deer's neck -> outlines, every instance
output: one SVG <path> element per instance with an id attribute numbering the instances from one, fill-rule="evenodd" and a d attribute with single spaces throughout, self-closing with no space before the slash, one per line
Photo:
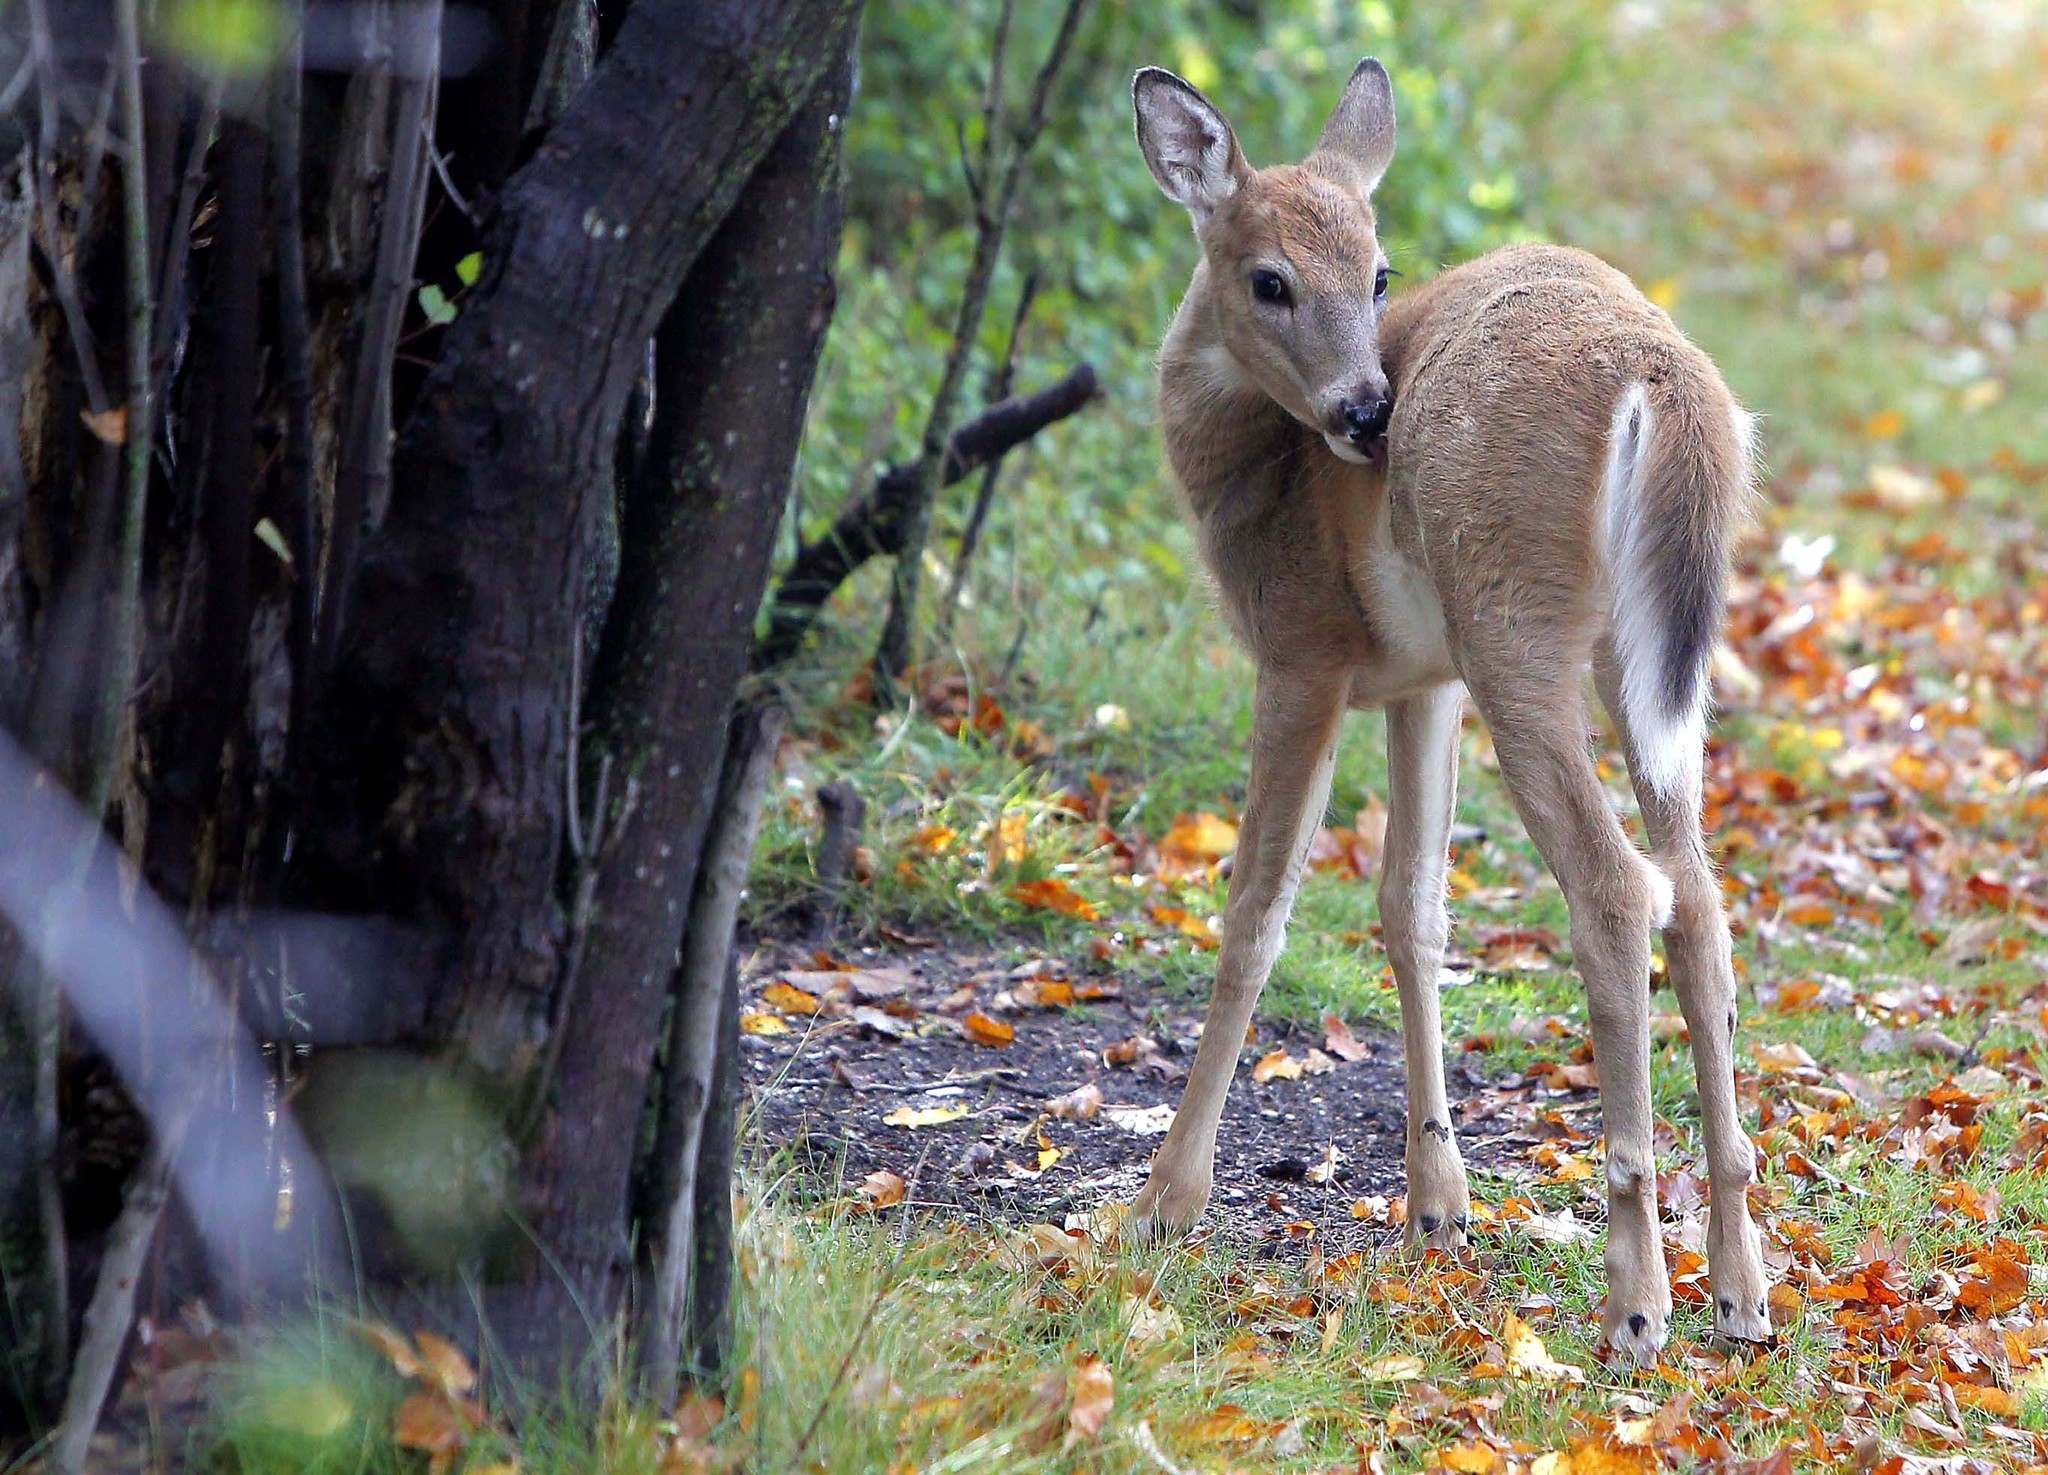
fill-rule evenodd
<path id="1" fill-rule="evenodd" d="M 1207 528 L 1258 517 L 1269 511 L 1298 471 L 1306 432 L 1253 383 L 1225 345 L 1217 325 L 1206 266 L 1199 268 L 1163 343 L 1159 363 L 1160 422 L 1167 454 L 1194 517 Z"/>

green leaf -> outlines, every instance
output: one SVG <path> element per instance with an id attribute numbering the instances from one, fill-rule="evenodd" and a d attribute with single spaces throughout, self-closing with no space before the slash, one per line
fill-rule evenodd
<path id="1" fill-rule="evenodd" d="M 161 38 L 170 50 L 198 68 L 231 75 L 250 75 L 269 70 L 283 48 L 286 37 L 282 8 L 273 0 L 180 0 L 163 13 Z"/>
<path id="2" fill-rule="evenodd" d="M 418 300 L 421 310 L 430 323 L 441 326 L 454 322 L 458 311 L 439 286 L 429 283 L 419 289 Z"/>
<path id="3" fill-rule="evenodd" d="M 455 265 L 455 271 L 458 279 L 463 286 L 473 286 L 479 279 L 483 264 L 483 257 L 480 251 L 470 253 L 459 259 Z"/>
<path id="4" fill-rule="evenodd" d="M 294 561 L 290 547 L 275 522 L 267 516 L 260 519 L 254 527 L 255 537 L 268 548 L 289 568 L 293 567 Z"/>

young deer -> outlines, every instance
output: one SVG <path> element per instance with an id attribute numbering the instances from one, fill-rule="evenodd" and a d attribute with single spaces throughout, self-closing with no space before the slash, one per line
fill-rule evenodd
<path id="1" fill-rule="evenodd" d="M 1226 120 L 1194 87 L 1158 68 L 1136 74 L 1137 140 L 1161 189 L 1191 212 L 1203 255 L 1159 354 L 1159 405 L 1165 445 L 1228 618 L 1258 667 L 1251 774 L 1208 1020 L 1178 1114 L 1132 1212 L 1141 1231 L 1186 1227 L 1209 1199 L 1217 1123 L 1256 999 L 1275 961 L 1311 840 L 1322 820 L 1344 711 L 1386 707 L 1391 789 L 1379 912 L 1398 986 L 1407 1066 L 1409 1243 L 1455 1249 L 1466 1237 L 1468 1188 L 1446 1098 L 1437 984 L 1448 932 L 1445 894 L 1463 685 L 1492 732 L 1502 778 L 1570 906 L 1572 951 L 1585 983 L 1603 1097 L 1609 1206 L 1605 1333 L 1621 1353 L 1652 1362 L 1663 1345 L 1671 1303 L 1658 1226 L 1649 1067 L 1649 929 L 1661 926 L 1695 1057 L 1711 1183 L 1709 1253 L 1718 1331 L 1752 1341 L 1768 1336 L 1767 1282 L 1747 1202 L 1754 1152 L 1738 1117 L 1732 1062 L 1735 994 L 1727 923 L 1699 824 L 1708 659 L 1724 613 L 1728 541 L 1752 476 L 1752 426 L 1707 358 L 1619 272 L 1577 250 L 1525 245 L 1490 253 L 1390 302 L 1370 196 L 1395 154 L 1395 118 L 1389 74 L 1372 59 L 1359 64 L 1314 150 L 1301 165 L 1252 169 Z M 1625 835 L 1591 761 L 1583 686 L 1588 664 L 1622 736 L 1655 863 Z"/>

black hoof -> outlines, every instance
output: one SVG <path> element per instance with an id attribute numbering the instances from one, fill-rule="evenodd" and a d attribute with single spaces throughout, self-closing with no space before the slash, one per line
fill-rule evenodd
<path id="1" fill-rule="evenodd" d="M 1629 1316 L 1629 1326 L 1632 1334 L 1641 1335 L 1646 1329 L 1646 1319 L 1640 1312 Z"/>

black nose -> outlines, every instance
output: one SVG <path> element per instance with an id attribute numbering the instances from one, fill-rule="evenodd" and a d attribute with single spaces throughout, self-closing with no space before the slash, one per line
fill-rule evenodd
<path id="1" fill-rule="evenodd" d="M 1349 441 L 1357 445 L 1363 446 L 1384 435 L 1390 420 L 1393 401 L 1386 397 L 1375 397 L 1346 403 L 1341 410 Z"/>

